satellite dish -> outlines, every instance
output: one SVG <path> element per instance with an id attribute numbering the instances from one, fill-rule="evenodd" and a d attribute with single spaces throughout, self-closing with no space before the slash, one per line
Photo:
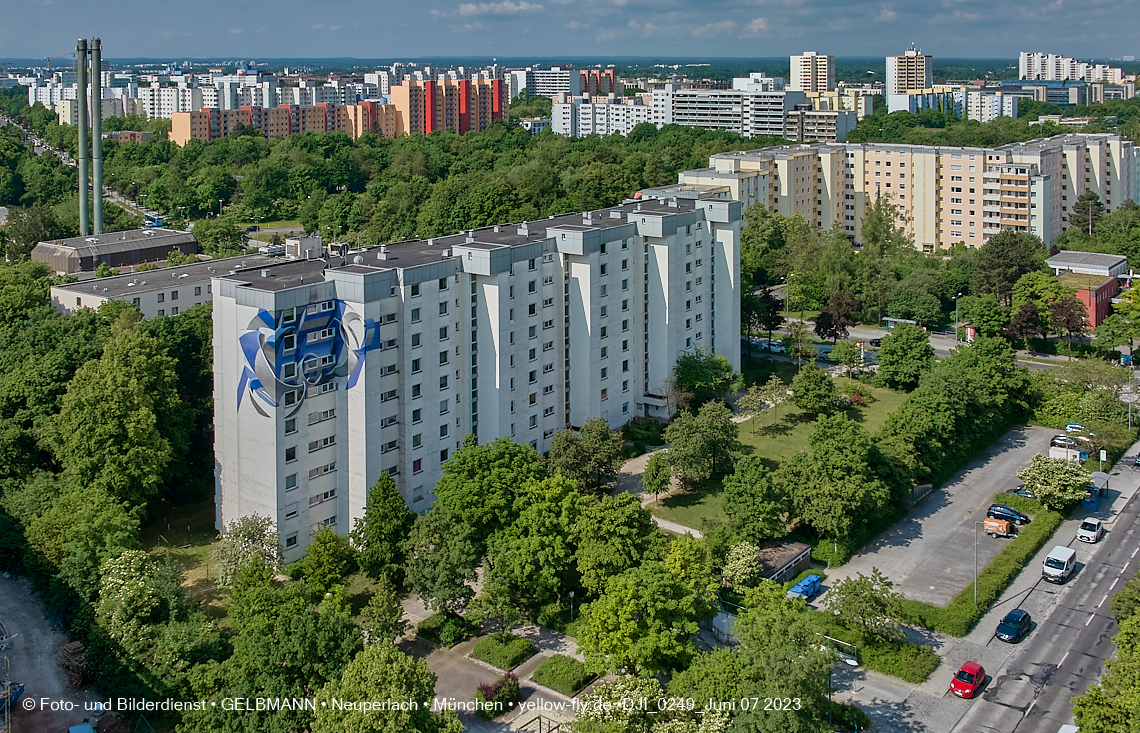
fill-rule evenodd
<path id="1" fill-rule="evenodd" d="M 362 256 L 358 255 L 353 258 L 353 263 L 358 265 L 364 263 L 364 259 Z"/>

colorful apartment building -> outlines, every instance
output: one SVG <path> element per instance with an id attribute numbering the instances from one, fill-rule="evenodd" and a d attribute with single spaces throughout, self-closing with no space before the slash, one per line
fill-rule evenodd
<path id="1" fill-rule="evenodd" d="M 476 80 L 405 81 L 402 85 L 390 87 L 391 101 L 396 113 L 396 134 L 415 133 L 429 134 L 434 131 L 448 129 L 461 134 L 471 131 L 482 131 L 496 121 L 506 120 L 506 107 L 501 80 L 474 79 Z"/>

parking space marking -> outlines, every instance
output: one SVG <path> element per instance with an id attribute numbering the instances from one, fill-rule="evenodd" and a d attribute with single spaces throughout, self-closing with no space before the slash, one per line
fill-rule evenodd
<path id="1" fill-rule="evenodd" d="M 1099 608 L 1107 598 L 1108 596 L 1109 595 L 1105 594 L 1095 607 Z"/>
<path id="2" fill-rule="evenodd" d="M 1140 547 L 1137 547 L 1133 552 L 1130 557 L 1130 558 L 1134 559 L 1136 556 L 1139 551 L 1140 553 Z"/>
<path id="3" fill-rule="evenodd" d="M 1112 583 L 1111 585 L 1110 583 L 1110 590 L 1112 590 L 1118 581 L 1119 579 L 1119 575 L 1118 578 L 1114 579 Z"/>

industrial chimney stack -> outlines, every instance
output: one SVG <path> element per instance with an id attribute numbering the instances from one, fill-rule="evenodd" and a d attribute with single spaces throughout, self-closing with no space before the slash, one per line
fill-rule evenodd
<path id="1" fill-rule="evenodd" d="M 95 37 L 91 42 L 91 79 L 92 93 L 91 97 L 92 117 L 91 133 L 92 137 L 93 214 L 94 234 L 103 234 L 103 177 L 102 168 L 103 164 L 102 153 L 102 91 L 101 40 Z"/>
<path id="2" fill-rule="evenodd" d="M 77 87 L 78 159 L 80 236 L 85 236 L 89 233 L 88 222 L 88 178 L 87 155 L 87 58 L 88 52 L 86 39 L 79 39 L 77 43 Z"/>

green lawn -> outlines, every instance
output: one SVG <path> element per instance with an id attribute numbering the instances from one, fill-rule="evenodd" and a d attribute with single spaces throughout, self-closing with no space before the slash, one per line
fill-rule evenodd
<path id="1" fill-rule="evenodd" d="M 178 569 L 184 574 L 184 585 L 212 617 L 219 618 L 224 616 L 224 593 L 216 586 L 217 576 L 216 568 L 210 568 L 210 554 L 218 534 L 214 527 L 215 517 L 214 498 L 174 508 L 158 510 L 152 523 L 144 527 L 141 532 L 142 546 L 153 556 L 160 557 L 169 551 Z"/>
<path id="2" fill-rule="evenodd" d="M 814 424 L 808 415 L 789 403 L 780 407 L 776 414 L 759 415 L 755 420 L 755 432 L 751 420 L 740 423 L 739 436 L 742 443 L 752 448 L 752 455 L 761 457 L 771 469 L 776 469 L 780 462 L 806 449 Z M 649 507 L 653 514 L 690 528 L 700 529 L 704 520 L 726 521 L 721 502 L 721 486 L 719 481 L 714 481 L 688 493 L 673 495 Z M 847 392 L 858 384 L 862 391 L 872 393 L 876 400 L 865 407 L 851 407 L 845 411 L 850 418 L 861 423 L 871 433 L 877 432 L 885 422 L 888 416 L 902 404 L 907 395 L 882 388 L 873 388 L 846 378 L 838 378 L 837 384 L 841 392 Z M 756 359 L 745 362 L 746 382 L 764 382 L 772 372 L 778 374 L 788 384 L 796 370 L 795 366 L 786 362 Z"/>

